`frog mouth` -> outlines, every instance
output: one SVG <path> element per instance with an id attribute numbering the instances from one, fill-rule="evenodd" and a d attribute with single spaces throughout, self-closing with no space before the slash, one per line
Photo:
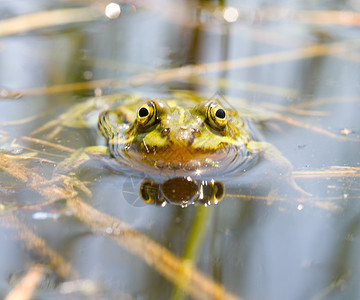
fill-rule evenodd
<path id="1" fill-rule="evenodd" d="M 212 172 L 216 172 L 220 170 L 226 170 L 245 161 L 248 157 L 246 146 L 241 147 L 231 145 L 217 150 L 210 151 L 208 150 L 186 149 L 186 150 L 167 147 L 168 148 L 153 149 L 153 151 L 145 152 L 140 152 L 136 149 L 130 147 L 121 149 L 117 149 L 116 155 L 113 155 L 119 163 L 145 173 L 162 173 L 169 176 L 178 175 L 197 174 L 195 175 L 207 174 Z"/>

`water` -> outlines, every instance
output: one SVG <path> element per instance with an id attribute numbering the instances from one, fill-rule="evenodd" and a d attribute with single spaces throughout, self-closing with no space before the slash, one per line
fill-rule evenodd
<path id="1" fill-rule="evenodd" d="M 104 15 L 105 7 L 71 2 L 18 2 L 2 1 L 0 17 L 8 23 L 11 17 L 53 10 L 60 14 L 59 23 L 47 12 L 36 18 L 41 26 L 34 29 L 32 21 L 20 27 L 7 23 L 0 30 L 0 93 L 3 97 L 0 103 L 1 138 L 0 226 L 0 298 L 15 290 L 22 279 L 33 279 L 33 291 L 20 291 L 33 295 L 34 299 L 62 298 L 87 299 L 179 299 L 184 298 L 199 299 L 231 299 L 359 299 L 359 201 L 359 110 L 360 106 L 359 61 L 358 5 L 356 1 L 265 3 L 228 1 L 223 8 L 219 2 L 181 1 L 120 3 L 121 15 L 112 20 Z M 56 176 L 59 163 L 72 156 L 77 149 L 106 143 L 97 130 L 96 120 L 100 111 L 111 106 L 112 97 L 99 98 L 117 93 L 142 95 L 147 98 L 167 95 L 180 90 L 211 97 L 219 91 L 233 107 L 251 119 L 257 120 L 262 139 L 276 146 L 293 165 L 293 176 L 299 186 L 313 196 L 304 196 L 273 174 L 274 164 L 262 161 L 239 177 L 223 180 L 225 194 L 220 204 L 207 207 L 190 205 L 186 208 L 170 205 L 162 207 L 144 203 L 138 193 L 144 178 L 133 172 L 114 172 L 108 157 L 100 159 L 93 157 L 68 176 Z M 99 96 L 82 123 L 67 114 L 95 95 Z M 355 14 L 341 18 L 332 11 Z M 41 127 L 56 119 L 51 128 Z"/>

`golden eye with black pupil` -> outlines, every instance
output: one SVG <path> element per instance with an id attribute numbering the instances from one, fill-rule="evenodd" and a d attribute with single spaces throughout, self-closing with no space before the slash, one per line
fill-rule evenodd
<path id="1" fill-rule="evenodd" d="M 154 102 L 152 101 L 148 101 L 140 107 L 137 113 L 137 122 L 143 127 L 145 127 L 150 126 L 154 124 L 156 120 L 156 106 Z"/>
<path id="2" fill-rule="evenodd" d="M 147 108 L 143 107 L 141 107 L 139 111 L 139 117 L 142 118 L 147 117 L 149 114 L 149 110 Z"/>
<path id="3" fill-rule="evenodd" d="M 224 110 L 221 108 L 217 109 L 217 110 L 215 114 L 216 117 L 220 119 L 224 119 L 226 115 Z"/>
<path id="4" fill-rule="evenodd" d="M 220 105 L 214 102 L 211 102 L 208 107 L 207 114 L 207 118 L 209 125 L 215 129 L 219 129 L 221 130 L 225 128 L 227 124 L 227 114 L 225 109 Z"/>

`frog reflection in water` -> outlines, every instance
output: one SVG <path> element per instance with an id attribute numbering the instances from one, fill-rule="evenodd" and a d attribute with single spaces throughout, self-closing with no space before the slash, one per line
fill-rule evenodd
<path id="1" fill-rule="evenodd" d="M 115 109 L 102 113 L 99 118 L 99 129 L 107 141 L 111 155 L 119 161 L 124 166 L 149 174 L 156 174 L 165 176 L 167 180 L 160 184 L 148 179 L 143 182 L 140 189 L 140 194 L 144 202 L 162 204 L 168 202 L 184 206 L 195 202 L 205 205 L 213 204 L 222 200 L 225 192 L 223 184 L 219 181 L 215 181 L 212 177 L 234 176 L 234 172 L 239 175 L 255 158 L 261 155 L 267 160 L 274 162 L 282 180 L 290 184 L 294 189 L 304 193 L 302 189 L 297 186 L 292 177 L 292 166 L 272 144 L 253 140 L 248 124 L 233 110 L 224 108 L 217 100 L 207 100 L 203 102 L 195 102 L 188 106 L 179 106 L 176 100 L 138 100 L 129 104 L 125 102 Z"/>

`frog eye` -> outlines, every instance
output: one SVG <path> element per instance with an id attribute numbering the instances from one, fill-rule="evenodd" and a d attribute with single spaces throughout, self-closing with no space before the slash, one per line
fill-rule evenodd
<path id="1" fill-rule="evenodd" d="M 149 126 L 154 124 L 156 120 L 156 106 L 154 102 L 153 101 L 149 101 L 140 107 L 137 113 L 137 122 L 142 126 Z"/>
<path id="2" fill-rule="evenodd" d="M 159 196 L 159 185 L 155 183 L 155 182 L 151 180 L 145 179 L 142 183 L 140 187 L 140 196 L 143 201 L 148 204 L 153 204 L 162 206 L 163 205 L 164 205 L 162 201 L 160 201 Z"/>
<path id="3" fill-rule="evenodd" d="M 219 181 L 218 181 L 210 180 L 212 181 L 207 181 L 203 182 L 200 188 L 201 188 L 201 192 L 200 193 L 201 197 L 199 197 L 198 203 L 199 203 L 203 205 L 207 205 L 218 204 L 224 198 L 225 192 L 225 188 L 223 183 Z"/>
<path id="4" fill-rule="evenodd" d="M 224 129 L 227 124 L 227 114 L 225 109 L 220 105 L 214 102 L 213 102 L 209 104 L 207 114 L 207 118 L 210 126 L 214 127 L 216 129 Z"/>
<path id="5" fill-rule="evenodd" d="M 213 184 L 213 191 L 212 196 L 210 200 L 211 200 L 211 204 L 217 204 L 224 198 L 225 192 L 225 188 L 222 182 L 218 181 L 215 181 Z"/>

